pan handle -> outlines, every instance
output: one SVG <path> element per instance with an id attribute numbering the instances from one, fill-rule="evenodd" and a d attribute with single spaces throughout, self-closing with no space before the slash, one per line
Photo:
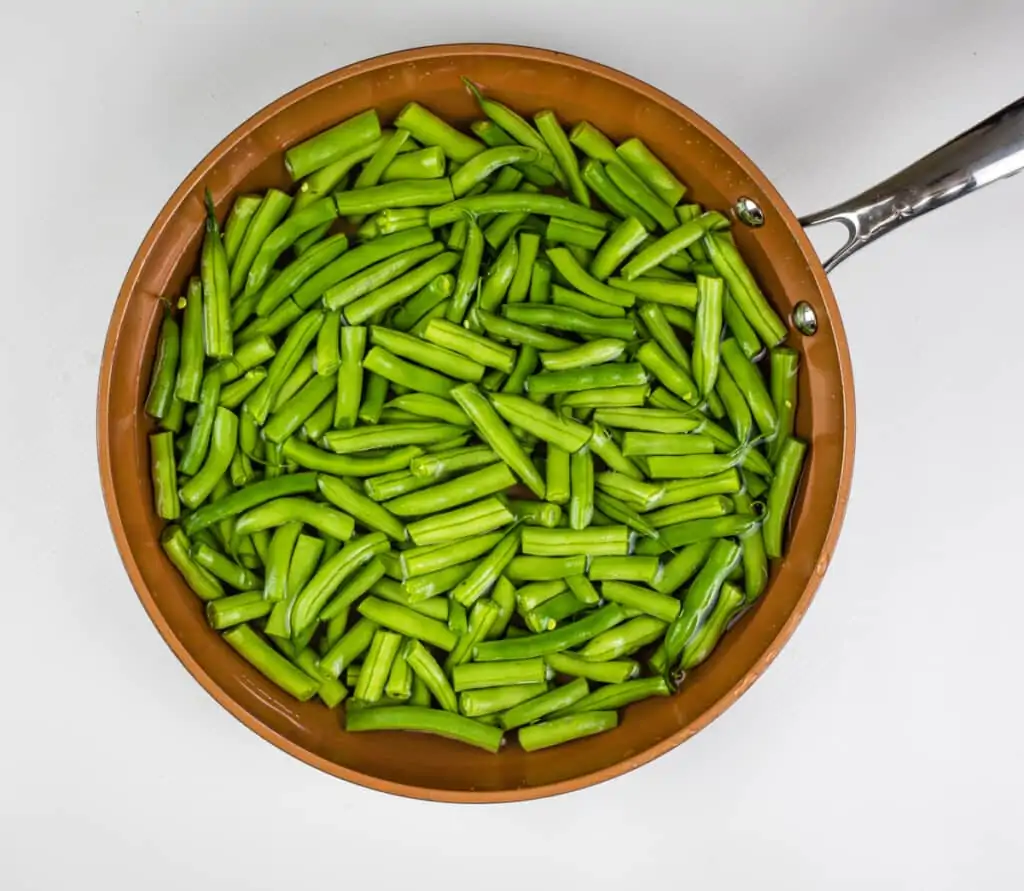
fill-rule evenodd
<path id="1" fill-rule="evenodd" d="M 841 222 L 849 233 L 846 243 L 823 264 L 827 273 L 860 248 L 908 221 L 959 198 L 987 184 L 1020 172 L 1024 167 L 1024 97 L 998 112 L 883 182 L 848 200 L 822 211 L 802 217 L 800 223 L 806 227 L 828 222 Z"/>

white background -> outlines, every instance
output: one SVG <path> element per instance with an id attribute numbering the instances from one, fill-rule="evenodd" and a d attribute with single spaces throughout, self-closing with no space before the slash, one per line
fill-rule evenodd
<path id="1" fill-rule="evenodd" d="M 231 128 L 285 91 L 330 69 L 382 52 L 427 43 L 484 40 L 537 44 L 593 58 L 641 77 L 686 102 L 729 134 L 764 170 L 799 213 L 818 209 L 887 175 L 1024 93 L 1021 0 L 770 0 L 661 1 L 521 0 L 514 2 L 148 0 L 47 3 L 4 3 L 0 18 L 0 160 L 7 175 L 0 197 L 0 554 L 0 889 L 268 889 L 328 887 L 562 888 L 853 889 L 1007 889 L 1024 887 L 1021 662 L 1022 443 L 1024 179 L 1008 180 L 900 230 L 849 261 L 833 275 L 854 356 L 859 430 L 854 490 L 839 550 L 808 616 L 768 674 L 727 714 L 685 746 L 630 775 L 556 800 L 481 808 L 433 805 L 384 796 L 327 777 L 274 749 L 231 718 L 184 671 L 150 625 L 119 564 L 101 502 L 94 446 L 95 389 L 106 324 L 122 277 L 153 216 L 190 168 Z"/>

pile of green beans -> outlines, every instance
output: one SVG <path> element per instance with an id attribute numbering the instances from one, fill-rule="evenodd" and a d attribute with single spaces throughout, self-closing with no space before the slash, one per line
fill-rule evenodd
<path id="1" fill-rule="evenodd" d="M 616 144 L 588 121 L 566 130 L 550 109 L 526 118 L 471 86 L 484 118 L 463 133 L 413 101 L 385 129 L 371 109 L 284 151 L 295 188 L 239 195 L 222 223 L 209 196 L 199 269 L 161 316 L 146 411 L 155 421 L 150 448 L 156 514 L 163 520 L 162 549 L 204 605 L 208 622 L 241 657 L 294 698 L 344 706 L 346 731 L 397 729 L 434 733 L 497 752 L 509 731 L 528 752 L 612 729 L 628 703 L 669 694 L 767 588 L 771 560 L 780 558 L 807 446 L 794 435 L 799 353 L 782 345 L 787 333 L 736 247 L 727 217 L 686 200 L 686 186 L 636 137 Z"/>

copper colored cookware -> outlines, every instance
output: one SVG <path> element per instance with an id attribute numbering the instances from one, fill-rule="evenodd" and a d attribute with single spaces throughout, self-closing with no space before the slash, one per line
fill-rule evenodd
<path id="1" fill-rule="evenodd" d="M 501 45 L 451 45 L 406 51 L 365 61 L 328 74 L 282 97 L 244 123 L 210 152 L 170 198 L 146 235 L 118 294 L 103 355 L 98 400 L 98 442 L 103 491 L 115 539 L 133 585 L 158 630 L 191 674 L 233 715 L 278 747 L 331 774 L 384 791 L 429 799 L 468 802 L 522 800 L 569 791 L 627 772 L 678 745 L 716 718 L 757 679 L 792 633 L 809 605 L 834 549 L 850 490 L 854 445 L 854 399 L 848 344 L 829 281 L 797 218 L 765 177 L 736 146 L 690 109 L 648 85 L 607 67 L 555 52 Z M 206 626 L 201 602 L 189 591 L 159 547 L 148 469 L 147 438 L 152 425 L 142 410 L 157 333 L 160 296 L 180 293 L 197 260 L 203 221 L 202 190 L 210 188 L 222 217 L 238 192 L 289 186 L 282 150 L 363 109 L 375 106 L 386 120 L 414 98 L 453 122 L 474 119 L 478 111 L 459 79 L 463 75 L 524 114 L 552 107 L 566 123 L 587 119 L 615 139 L 638 135 L 689 185 L 694 201 L 736 214 L 735 238 L 774 305 L 794 326 L 788 343 L 802 353 L 797 433 L 812 443 L 792 522 L 788 555 L 774 570 L 768 591 L 675 696 L 631 705 L 616 731 L 529 755 L 510 744 L 498 757 L 445 740 L 409 734 L 344 734 L 339 713 L 314 702 L 299 704 L 265 680 Z M 851 239 L 831 265 L 893 225 L 1019 168 L 1024 137 L 1020 107 L 1012 107 L 871 192 L 804 222 L 843 221 Z"/>

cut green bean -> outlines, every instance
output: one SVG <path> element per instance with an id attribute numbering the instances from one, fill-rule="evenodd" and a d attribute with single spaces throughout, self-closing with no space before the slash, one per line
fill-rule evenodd
<path id="1" fill-rule="evenodd" d="M 576 393 L 566 394 L 561 403 L 561 407 L 585 410 L 609 407 L 639 407 L 644 405 L 650 393 L 650 389 L 647 384 L 590 389 Z"/>
<path id="2" fill-rule="evenodd" d="M 776 411 L 777 421 L 775 436 L 768 448 L 768 457 L 771 462 L 777 463 L 785 442 L 793 435 L 797 397 L 797 377 L 799 365 L 799 355 L 795 350 L 778 347 L 770 351 L 770 381 L 772 401 Z"/>
<path id="3" fill-rule="evenodd" d="M 644 539 L 637 544 L 636 553 L 644 555 L 657 555 L 711 538 L 720 539 L 732 537 L 741 537 L 760 524 L 760 519 L 755 516 L 740 514 L 730 514 L 725 516 L 689 521 L 662 528 L 659 532 L 659 539 Z"/>
<path id="4" fill-rule="evenodd" d="M 720 235 L 709 233 L 701 242 L 717 272 L 725 281 L 734 300 L 764 343 L 771 347 L 778 345 L 786 337 L 786 328 L 765 297 L 736 247 Z"/>
<path id="5" fill-rule="evenodd" d="M 507 525 L 516 518 L 501 500 L 491 497 L 461 508 L 433 515 L 428 518 L 411 523 L 406 527 L 409 536 L 417 546 L 446 543 L 485 534 Z"/>
<path id="6" fill-rule="evenodd" d="M 455 129 L 418 103 L 412 101 L 404 107 L 395 119 L 395 126 L 408 130 L 417 141 L 423 145 L 440 147 L 449 158 L 460 163 L 464 164 L 484 150 L 485 146 L 471 137 Z"/>
<path id="7" fill-rule="evenodd" d="M 720 473 L 699 479 L 689 479 L 666 481 L 661 496 L 655 505 L 663 508 L 684 502 L 689 502 L 709 496 L 720 495 L 733 495 L 742 489 L 742 479 L 734 467 Z"/>
<path id="8" fill-rule="evenodd" d="M 566 557 L 542 557 L 520 556 L 513 559 L 505 571 L 507 578 L 513 582 L 559 580 L 569 576 L 583 574 L 586 570 L 586 557 L 582 555 Z"/>
<path id="9" fill-rule="evenodd" d="M 630 544 L 630 535 L 627 526 L 610 526 L 608 527 L 593 527 L 579 530 L 563 529 L 553 530 L 540 527 L 526 527 L 522 533 L 522 550 L 524 554 L 540 556 L 569 556 L 581 554 L 592 556 L 605 555 L 628 555 Z"/>
<path id="10" fill-rule="evenodd" d="M 629 655 L 658 640 L 665 634 L 668 623 L 655 617 L 643 615 L 629 620 L 594 637 L 580 651 L 581 658 L 592 661 L 605 661 L 616 660 Z"/>
<path id="11" fill-rule="evenodd" d="M 333 430 L 324 435 L 324 444 L 336 454 L 348 454 L 376 449 L 384 449 L 412 445 L 427 445 L 447 441 L 460 435 L 463 428 L 445 424 L 429 423 L 411 423 L 407 424 L 394 424 L 371 427 L 359 427 L 349 430 Z"/>
<path id="12" fill-rule="evenodd" d="M 186 534 L 181 527 L 173 524 L 166 527 L 161 535 L 161 547 L 192 590 L 204 601 L 214 600 L 224 595 L 224 588 L 216 577 L 193 560 L 190 553 L 190 545 Z"/>
<path id="13" fill-rule="evenodd" d="M 223 636 L 230 646 L 262 674 L 279 687 L 300 701 L 306 701 L 316 694 L 320 683 L 311 677 L 278 652 L 247 624 L 240 624 L 225 632 Z"/>
<path id="14" fill-rule="evenodd" d="M 656 557 L 629 556 L 622 557 L 599 556 L 592 559 L 587 575 L 591 581 L 609 580 L 641 582 L 655 587 L 661 571 L 659 562 Z"/>
<path id="15" fill-rule="evenodd" d="M 527 752 L 531 752 L 594 735 L 614 729 L 618 724 L 618 714 L 614 711 L 591 711 L 584 713 L 571 715 L 521 727 L 518 732 L 518 740 L 521 747 Z"/>
<path id="16" fill-rule="evenodd" d="M 150 451 L 150 465 L 154 494 L 154 499 L 157 515 L 163 519 L 173 520 L 178 518 L 181 512 L 177 485 L 177 472 L 175 464 L 174 433 L 169 431 L 149 435 Z"/>
<path id="17" fill-rule="evenodd" d="M 633 660 L 612 660 L 600 662 L 591 662 L 569 653 L 552 653 L 543 658 L 556 673 L 590 680 L 601 683 L 620 684 L 637 676 L 640 669 L 639 663 Z"/>
<path id="18" fill-rule="evenodd" d="M 169 412 L 174 399 L 181 340 L 178 322 L 165 307 L 159 335 L 157 349 L 150 381 L 150 387 L 145 404 L 145 411 L 153 417 L 162 418 Z"/>
<path id="19" fill-rule="evenodd" d="M 414 639 L 422 641 L 446 651 L 452 650 L 457 642 L 457 636 L 439 621 L 428 618 L 407 607 L 372 596 L 360 602 L 358 609 L 360 614 L 384 627 Z"/>
<path id="20" fill-rule="evenodd" d="M 402 641 L 401 635 L 381 629 L 375 632 L 365 660 L 361 669 L 354 692 L 355 699 L 362 702 L 373 703 L 381 699 L 388 678 Z"/>
<path id="21" fill-rule="evenodd" d="M 596 389 L 625 386 L 641 386 L 647 383 L 647 373 L 641 363 L 609 363 L 607 364 L 561 371 L 542 372 L 527 378 L 527 391 L 532 395 L 549 395 L 559 393 L 574 393 L 581 390 Z"/>
<path id="22" fill-rule="evenodd" d="M 246 591 L 241 593 L 208 602 L 205 609 L 208 622 L 213 629 L 220 630 L 262 618 L 270 612 L 272 604 L 264 600 L 260 591 Z"/>
<path id="23" fill-rule="evenodd" d="M 582 207 L 566 198 L 540 193 L 518 191 L 507 193 L 491 193 L 462 198 L 440 206 L 431 208 L 428 214 L 428 225 L 434 229 L 456 222 L 465 214 L 472 216 L 500 213 L 514 213 L 535 214 L 539 216 L 552 216 L 597 227 L 607 228 L 610 218 L 602 212 Z"/>
<path id="24" fill-rule="evenodd" d="M 592 158 L 582 165 L 581 174 L 584 181 L 607 208 L 622 219 L 635 218 L 649 232 L 653 231 L 658 225 L 654 218 L 624 193 L 611 179 L 605 165 Z"/>
<path id="25" fill-rule="evenodd" d="M 545 683 L 548 676 L 548 667 L 542 658 L 497 662 L 466 663 L 454 666 L 452 670 L 452 679 L 454 690 L 460 692 L 491 687 Z"/>
<path id="26" fill-rule="evenodd" d="M 321 474 L 318 478 L 318 487 L 322 495 L 331 503 L 354 518 L 362 525 L 374 531 L 383 533 L 396 542 L 405 542 L 406 534 L 403 524 L 387 509 L 361 493 L 350 487 L 338 478 Z"/>
<path id="27" fill-rule="evenodd" d="M 539 684 L 524 684 L 490 687 L 465 691 L 459 695 L 459 711 L 467 717 L 481 717 L 502 712 L 534 698 L 546 692 L 548 688 L 546 683 Z"/>
<path id="28" fill-rule="evenodd" d="M 664 164 L 650 150 L 642 141 L 634 137 L 623 142 L 615 150 L 617 155 L 667 204 L 671 207 L 675 206 L 687 192 L 686 188 Z"/>
<path id="29" fill-rule="evenodd" d="M 624 353 L 626 348 L 625 341 L 612 338 L 600 338 L 583 345 L 562 351 L 540 353 L 540 361 L 546 371 L 561 371 L 581 368 L 614 361 Z"/>
<path id="30" fill-rule="evenodd" d="M 794 437 L 789 437 L 782 446 L 775 468 L 776 472 L 769 489 L 767 497 L 767 507 L 763 528 L 764 544 L 767 555 L 772 558 L 781 558 L 784 533 L 807 450 L 806 443 Z"/>
<path id="31" fill-rule="evenodd" d="M 466 607 L 470 607 L 493 587 L 520 546 L 521 534 L 520 529 L 514 529 L 505 535 L 485 557 L 481 559 L 469 576 L 452 591 L 450 598 Z"/>
<path id="32" fill-rule="evenodd" d="M 582 447 L 570 454 L 570 497 L 568 511 L 569 527 L 574 530 L 584 530 L 591 524 L 594 508 L 594 472 L 593 455 L 588 448 Z"/>
<path id="33" fill-rule="evenodd" d="M 622 581 L 610 580 L 602 582 L 601 593 L 606 601 L 617 603 L 627 608 L 634 609 L 667 623 L 672 621 L 679 615 L 680 603 L 675 597 Z M 634 559 L 645 559 L 639 557 Z"/>

